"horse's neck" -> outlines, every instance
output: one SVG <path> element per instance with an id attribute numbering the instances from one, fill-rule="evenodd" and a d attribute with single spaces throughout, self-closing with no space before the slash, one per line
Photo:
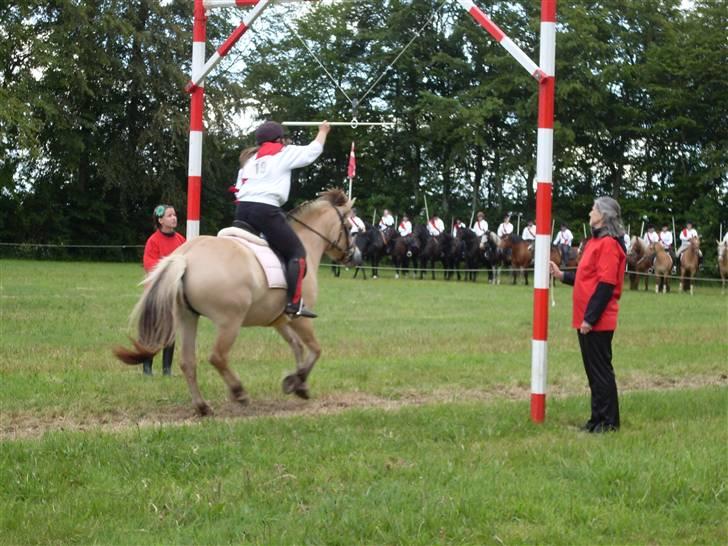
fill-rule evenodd
<path id="1" fill-rule="evenodd" d="M 301 241 L 306 251 L 307 270 L 312 271 L 316 271 L 321 261 L 323 255 L 330 243 L 312 230 L 305 227 L 301 224 L 295 223 L 293 226 L 294 230 Z M 317 232 L 324 236 L 328 236 L 327 233 L 328 229 L 325 223 L 316 218 L 303 218 L 301 221 Z M 344 244 L 343 237 L 340 243 Z"/>

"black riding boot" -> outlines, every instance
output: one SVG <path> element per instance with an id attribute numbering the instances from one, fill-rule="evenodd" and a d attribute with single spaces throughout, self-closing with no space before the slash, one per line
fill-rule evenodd
<path id="1" fill-rule="evenodd" d="M 146 375 L 152 375 L 152 364 L 153 360 L 154 359 L 150 358 L 144 361 L 143 362 L 143 374 Z"/>
<path id="2" fill-rule="evenodd" d="M 295 258 L 288 261 L 286 270 L 287 292 L 288 302 L 284 312 L 294 318 L 302 316 L 309 318 L 316 318 L 317 315 L 305 307 L 301 295 L 301 287 L 306 268 L 305 258 Z"/>
<path id="3" fill-rule="evenodd" d="M 167 376 L 171 376 L 171 371 L 173 359 L 174 349 L 174 343 L 173 343 L 163 349 L 163 375 Z"/>

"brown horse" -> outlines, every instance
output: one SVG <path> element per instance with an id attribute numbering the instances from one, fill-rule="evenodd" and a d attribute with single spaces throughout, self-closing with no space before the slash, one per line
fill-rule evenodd
<path id="1" fill-rule="evenodd" d="M 584 240 L 577 249 L 572 247 L 569 252 L 568 263 L 562 268 L 562 257 L 560 249 L 556 245 L 551 245 L 550 250 L 550 260 L 562 269 L 571 270 L 575 271 L 581 258 L 581 254 L 585 245 L 586 240 Z M 551 282 L 554 287 L 556 286 L 556 281 L 555 277 L 551 277 Z"/>
<path id="2" fill-rule="evenodd" d="M 680 292 L 689 290 L 692 296 L 694 292 L 694 284 L 692 279 L 698 271 L 699 261 L 699 252 L 700 242 L 698 237 L 694 237 L 690 242 L 690 246 L 680 255 Z"/>
<path id="3" fill-rule="evenodd" d="M 525 285 L 528 285 L 528 268 L 532 266 L 533 256 L 528 242 L 523 240 L 517 235 L 508 234 L 501 238 L 499 248 L 505 253 L 509 250 L 511 267 L 513 278 L 513 285 L 517 284 L 517 277 L 519 273 L 523 274 Z"/>
<path id="4" fill-rule="evenodd" d="M 718 242 L 718 262 L 720 274 L 721 275 L 722 287 L 721 293 L 724 294 L 725 290 L 726 279 L 728 278 L 728 242 Z"/>
<path id="5" fill-rule="evenodd" d="M 631 290 L 639 290 L 639 278 L 641 274 L 644 278 L 645 286 L 645 290 L 649 290 L 648 286 L 649 276 L 648 271 L 652 265 L 654 254 L 653 250 L 647 247 L 639 236 L 633 236 L 631 241 L 630 250 L 627 256 L 627 268 L 629 273 L 630 285 Z"/>
<path id="6" fill-rule="evenodd" d="M 663 293 L 669 292 L 669 277 L 672 268 L 673 262 L 672 258 L 664 248 L 661 243 L 657 242 L 650 245 L 655 256 L 653 264 L 654 272 L 656 278 L 655 283 L 655 292 L 659 294 L 661 289 Z"/>
<path id="7" fill-rule="evenodd" d="M 248 397 L 237 374 L 229 367 L 228 356 L 241 326 L 273 326 L 289 344 L 295 356 L 297 371 L 283 379 L 283 391 L 308 399 L 307 377 L 321 354 L 321 348 L 315 336 L 312 320 L 307 318 L 290 319 L 283 313 L 286 297 L 286 290 L 269 288 L 264 271 L 251 250 L 228 238 L 201 236 L 187 242 L 174 253 L 160 262 L 145 280 L 146 290 L 134 309 L 133 316 L 138 316 L 138 340 L 133 340 L 134 349 L 118 348 L 114 351 L 119 359 L 128 364 L 138 364 L 169 344 L 179 328 L 182 340 L 181 364 L 195 407 L 202 416 L 212 412 L 197 386 L 195 344 L 199 315 L 206 316 L 216 325 L 217 334 L 210 360 L 228 386 L 233 400 L 246 405 Z M 353 204 L 342 190 L 324 191 L 317 200 L 302 205 L 290 213 L 291 225 L 305 247 L 308 269 L 303 285 L 303 298 L 309 308 L 314 308 L 318 294 L 317 272 L 324 253 L 335 261 L 355 265 L 360 264 L 360 256 L 350 237 L 348 218 Z"/>

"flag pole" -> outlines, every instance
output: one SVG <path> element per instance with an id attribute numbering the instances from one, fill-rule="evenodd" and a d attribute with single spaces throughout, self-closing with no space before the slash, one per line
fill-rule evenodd
<path id="1" fill-rule="evenodd" d="M 430 217 L 428 209 L 427 201 L 426 197 L 426 193 L 423 192 L 424 201 L 426 216 L 426 221 L 427 223 L 430 219 Z"/>

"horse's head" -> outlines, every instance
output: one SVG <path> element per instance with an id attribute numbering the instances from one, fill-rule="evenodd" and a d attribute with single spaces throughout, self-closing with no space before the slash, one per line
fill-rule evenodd
<path id="1" fill-rule="evenodd" d="M 690 242 L 691 247 L 697 250 L 700 248 L 700 241 L 699 237 L 696 236 L 692 238 Z"/>
<path id="2" fill-rule="evenodd" d="M 345 192 L 340 189 L 329 189 L 320 193 L 318 199 L 304 204 L 298 207 L 290 215 L 298 224 L 317 235 L 328 244 L 324 251 L 333 261 L 354 266 L 361 264 L 361 252 L 355 243 L 350 231 L 351 225 L 348 219 L 351 215 L 351 210 L 354 204 L 354 200 L 349 200 Z"/>

